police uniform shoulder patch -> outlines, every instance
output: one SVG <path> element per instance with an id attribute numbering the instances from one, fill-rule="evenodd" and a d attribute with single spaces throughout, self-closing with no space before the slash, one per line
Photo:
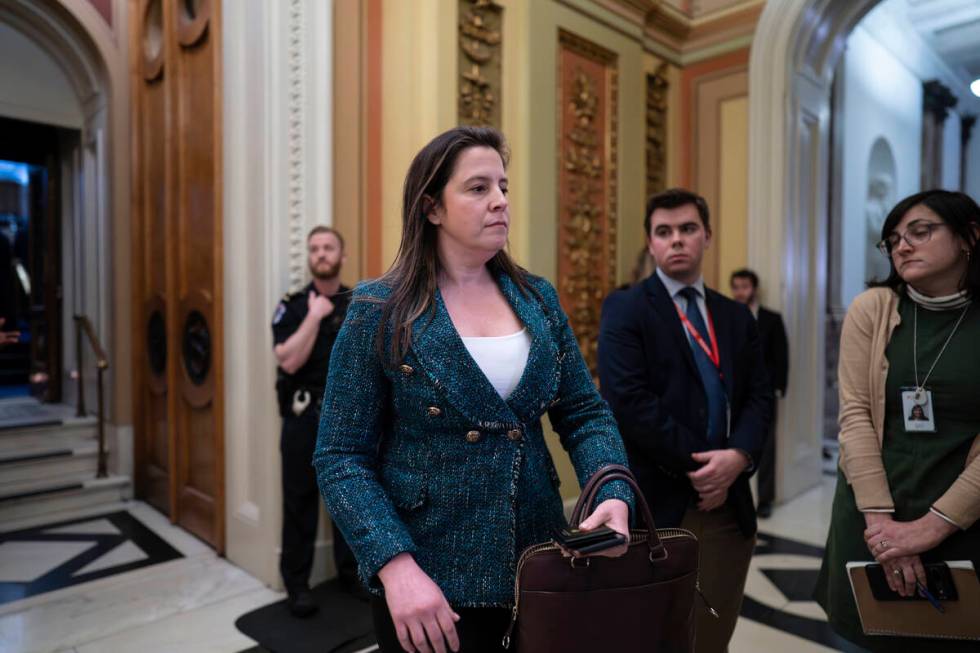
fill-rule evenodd
<path id="1" fill-rule="evenodd" d="M 284 301 L 281 301 L 277 306 L 272 321 L 273 325 L 277 324 L 280 322 L 286 311 L 286 306 Z"/>

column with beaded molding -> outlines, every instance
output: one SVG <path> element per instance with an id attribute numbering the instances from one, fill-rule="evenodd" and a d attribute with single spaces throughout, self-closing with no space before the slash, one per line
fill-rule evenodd
<path id="1" fill-rule="evenodd" d="M 276 302 L 283 293 L 300 287 L 307 279 L 305 236 L 315 224 L 331 224 L 332 186 L 332 0 L 287 0 L 271 3 L 260 0 L 239 0 L 223 3 L 224 167 L 225 329 L 226 511 L 228 559 L 269 584 L 278 588 L 281 511 L 281 490 L 278 446 L 279 418 L 274 395 L 275 364 L 268 325 Z M 313 583 L 332 572 L 328 567 L 330 541 L 318 536 Z"/>

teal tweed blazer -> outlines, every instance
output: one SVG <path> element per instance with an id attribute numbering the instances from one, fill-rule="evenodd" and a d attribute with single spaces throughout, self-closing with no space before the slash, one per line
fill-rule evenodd
<path id="1" fill-rule="evenodd" d="M 575 468 L 580 486 L 604 464 L 628 464 L 614 416 L 595 388 L 553 287 L 545 279 L 527 275 L 538 294 L 524 295 L 508 276 L 497 277 L 501 290 L 532 337 L 527 367 L 514 392 L 506 401 L 500 397 L 469 354 L 454 327 L 440 293 L 436 292 L 434 314 L 416 321 L 412 346 L 401 365 L 392 369 L 378 356 L 375 341 L 383 301 L 390 291 L 378 281 L 358 285 L 332 353 L 313 463 L 326 506 L 358 559 L 360 574 L 371 592 L 382 591 L 376 574 L 394 555 L 409 551 L 423 570 L 435 580 L 452 606 L 464 607 L 512 605 L 517 558 L 526 546 L 550 539 L 554 529 L 565 524 L 558 475 L 543 438 L 541 419 L 546 412 Z M 619 481 L 605 486 L 597 500 L 621 498 L 632 506 L 632 492 Z"/>

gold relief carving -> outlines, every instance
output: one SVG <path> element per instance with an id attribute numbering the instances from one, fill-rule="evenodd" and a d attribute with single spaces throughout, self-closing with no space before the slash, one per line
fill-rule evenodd
<path id="1" fill-rule="evenodd" d="M 459 44 L 458 117 L 460 124 L 500 127 L 501 52 L 502 32 L 502 7 L 492 0 L 459 0 Z"/>
<path id="2" fill-rule="evenodd" d="M 616 237 L 617 79 L 615 54 L 569 33 L 560 32 L 559 83 L 559 231 L 558 292 L 589 369 L 595 374 L 601 301 L 612 289 L 616 276 Z"/>
<path id="3" fill-rule="evenodd" d="M 667 63 L 663 62 L 654 73 L 647 75 L 646 114 L 646 193 L 648 197 L 666 189 L 666 166 L 667 162 L 666 143 L 667 130 L 666 126 L 669 83 L 667 77 Z"/>

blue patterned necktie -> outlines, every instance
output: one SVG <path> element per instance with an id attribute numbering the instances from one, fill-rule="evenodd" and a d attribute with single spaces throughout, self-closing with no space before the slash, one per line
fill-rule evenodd
<path id="1" fill-rule="evenodd" d="M 705 391 L 708 405 L 708 418 L 707 437 L 710 445 L 721 446 L 727 426 L 727 400 L 726 391 L 718 369 L 703 349 L 694 339 L 685 327 L 686 332 Z M 698 293 L 694 287 L 687 287 L 678 292 L 687 301 L 686 318 L 701 336 L 705 343 L 711 343 L 708 331 L 697 303 Z"/>

